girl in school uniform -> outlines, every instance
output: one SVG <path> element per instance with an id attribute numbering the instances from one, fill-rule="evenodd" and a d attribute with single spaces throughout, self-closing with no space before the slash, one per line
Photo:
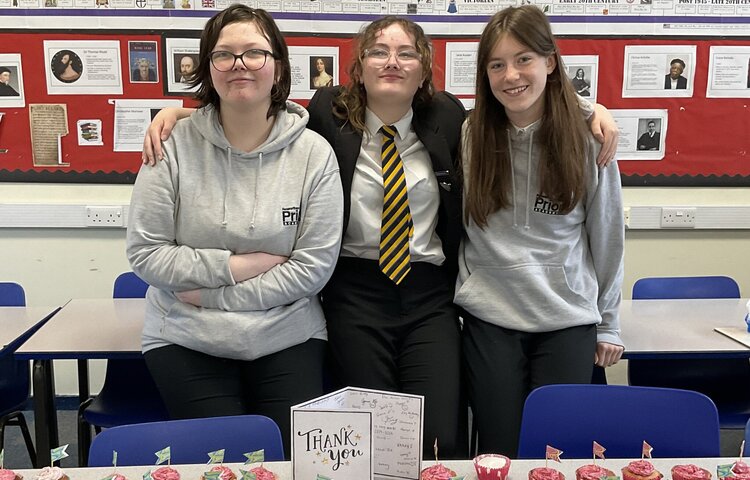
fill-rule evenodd
<path id="1" fill-rule="evenodd" d="M 459 267 L 455 303 L 463 309 L 464 329 L 463 350 L 466 363 L 470 399 L 479 431 L 479 450 L 516 456 L 522 409 L 527 394 L 536 387 L 554 383 L 590 383 L 593 365 L 608 366 L 618 362 L 623 351 L 618 319 L 623 271 L 624 224 L 619 171 L 615 162 L 601 169 L 596 161 L 600 146 L 588 129 L 586 114 L 566 73 L 546 16 L 535 6 L 510 7 L 496 14 L 485 27 L 478 48 L 476 106 L 464 125 L 463 165 L 466 236 L 459 251 Z"/>

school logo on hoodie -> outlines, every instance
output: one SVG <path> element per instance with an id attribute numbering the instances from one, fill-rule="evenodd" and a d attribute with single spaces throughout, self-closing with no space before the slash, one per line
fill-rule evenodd
<path id="1" fill-rule="evenodd" d="M 534 206 L 534 211 L 537 212 L 550 215 L 558 215 L 560 211 L 560 204 L 552 201 L 547 197 L 543 195 L 538 193 L 536 199 Z"/>
<path id="2" fill-rule="evenodd" d="M 300 207 L 282 207 L 282 222 L 284 226 L 289 226 L 298 225 L 299 221 L 300 211 Z"/>

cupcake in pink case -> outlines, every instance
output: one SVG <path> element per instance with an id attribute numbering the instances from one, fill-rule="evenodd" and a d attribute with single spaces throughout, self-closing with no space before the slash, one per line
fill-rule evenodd
<path id="1" fill-rule="evenodd" d="M 699 467 L 693 464 L 685 464 L 681 465 L 676 465 L 671 468 L 671 475 L 673 480 L 711 480 L 712 474 L 707 470 Z"/>
<path id="2" fill-rule="evenodd" d="M 740 460 L 733 463 L 734 464 L 718 465 L 717 468 L 717 476 L 719 479 L 730 478 L 733 480 L 750 480 L 750 467 L 744 462 Z"/>
<path id="3" fill-rule="evenodd" d="M 497 454 L 482 454 L 473 459 L 473 463 L 479 480 L 503 480 L 507 478 L 511 462 L 509 458 L 505 456 Z"/>
<path id="4" fill-rule="evenodd" d="M 529 471 L 528 476 L 528 480 L 564 480 L 565 478 L 563 473 L 553 468 L 545 467 L 537 467 Z"/>
<path id="5" fill-rule="evenodd" d="M 0 469 L 0 480 L 23 480 L 23 477 L 12 470 L 8 469 Z"/>
<path id="6" fill-rule="evenodd" d="M 267 469 L 262 465 L 251 469 L 250 472 L 255 474 L 257 480 L 277 480 L 278 478 L 276 474 Z"/>

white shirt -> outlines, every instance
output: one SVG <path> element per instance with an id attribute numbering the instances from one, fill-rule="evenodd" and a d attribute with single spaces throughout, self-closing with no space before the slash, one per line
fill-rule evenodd
<path id="1" fill-rule="evenodd" d="M 341 256 L 378 260 L 379 248 L 383 198 L 383 187 L 381 153 L 383 136 L 379 131 L 384 124 L 373 112 L 367 108 L 365 121 L 366 131 L 364 135 L 352 182 L 351 193 L 351 211 L 347 230 L 344 235 Z M 439 203 L 439 188 L 427 150 L 418 138 L 411 125 L 414 112 L 410 109 L 407 114 L 393 125 L 398 132 L 394 140 L 403 162 L 410 209 L 414 225 L 414 233 L 409 244 L 412 263 L 419 261 L 441 265 L 445 260 L 440 239 L 436 232 Z"/>

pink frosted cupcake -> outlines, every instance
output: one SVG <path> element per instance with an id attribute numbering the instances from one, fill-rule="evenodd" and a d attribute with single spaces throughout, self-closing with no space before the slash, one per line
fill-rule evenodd
<path id="1" fill-rule="evenodd" d="M 528 476 L 528 480 L 564 480 L 564 475 L 559 471 L 553 468 L 545 467 L 538 467 L 529 471 Z"/>
<path id="2" fill-rule="evenodd" d="M 250 470 L 250 472 L 255 474 L 257 480 L 276 480 L 278 479 L 277 475 L 270 471 L 266 469 L 261 465 Z"/>
<path id="3" fill-rule="evenodd" d="M 222 465 L 212 467 L 209 472 L 219 472 L 219 480 L 236 480 L 236 476 L 231 469 Z M 202 477 L 202 480 L 205 480 L 205 477 Z"/>
<path id="4" fill-rule="evenodd" d="M 622 468 L 622 480 L 658 480 L 663 477 L 661 473 L 654 468 L 653 464 L 646 460 L 631 461 L 627 466 Z"/>
<path id="5" fill-rule="evenodd" d="M 599 480 L 603 477 L 610 477 L 615 475 L 613 471 L 594 464 L 587 464 L 589 465 L 584 465 L 576 469 L 576 480 Z"/>
<path id="6" fill-rule="evenodd" d="M 740 461 L 736 461 L 733 465 L 731 469 L 732 475 L 733 473 L 732 480 L 750 480 L 750 466 L 744 462 Z"/>
<path id="7" fill-rule="evenodd" d="M 47 466 L 41 469 L 36 479 L 39 480 L 69 480 L 69 478 L 60 467 Z"/>
<path id="8" fill-rule="evenodd" d="M 693 464 L 685 464 L 683 465 L 675 465 L 671 470 L 671 475 L 673 480 L 710 480 L 712 476 L 710 472 Z"/>
<path id="9" fill-rule="evenodd" d="M 164 466 L 157 469 L 151 472 L 151 478 L 154 480 L 180 480 L 180 475 L 178 471 L 168 466 Z"/>
<path id="10" fill-rule="evenodd" d="M 450 480 L 451 478 L 456 476 L 456 473 L 443 465 L 439 463 L 432 466 L 426 468 L 422 470 L 420 476 L 420 480 Z"/>
<path id="11" fill-rule="evenodd" d="M 0 480 L 22 480 L 23 478 L 22 476 L 17 474 L 13 471 L 8 469 L 0 469 Z"/>
<path id="12" fill-rule="evenodd" d="M 503 480 L 507 477 L 510 465 L 510 459 L 506 456 L 495 454 L 482 454 L 473 459 L 473 463 L 479 480 Z"/>

